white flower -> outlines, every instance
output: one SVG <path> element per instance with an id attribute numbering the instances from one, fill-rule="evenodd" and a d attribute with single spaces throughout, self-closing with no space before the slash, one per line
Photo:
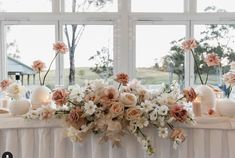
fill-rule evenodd
<path id="1" fill-rule="evenodd" d="M 75 85 L 73 86 L 69 86 L 68 89 L 70 92 L 70 93 L 69 97 L 74 100 L 78 102 L 82 101 L 84 96 L 84 94 L 82 89 L 79 85 Z"/>
<path id="2" fill-rule="evenodd" d="M 159 110 L 155 109 L 150 113 L 150 120 L 153 121 L 157 120 L 158 115 L 158 111 Z"/>
<path id="3" fill-rule="evenodd" d="M 140 109 L 145 112 L 147 113 L 152 110 L 153 110 L 153 105 L 151 101 L 147 100 L 144 101 L 146 102 L 142 102 L 140 106 Z"/>
<path id="4" fill-rule="evenodd" d="M 164 128 L 160 127 L 158 129 L 158 134 L 160 138 L 166 138 L 168 135 L 168 128 Z"/>
<path id="5" fill-rule="evenodd" d="M 32 110 L 31 108 L 27 114 L 25 114 L 25 117 L 28 119 L 39 119 L 40 115 L 40 111 L 38 109 L 36 110 Z"/>
<path id="6" fill-rule="evenodd" d="M 168 114 L 168 110 L 169 110 L 168 106 L 164 105 L 162 105 L 159 107 L 158 114 L 164 116 Z"/>
<path id="7" fill-rule="evenodd" d="M 86 102 L 84 107 L 85 109 L 85 113 L 89 115 L 92 115 L 95 111 L 97 107 L 94 103 L 95 102 L 89 101 L 87 102 Z"/>
<path id="8" fill-rule="evenodd" d="M 149 122 L 147 118 L 145 117 L 141 117 L 140 119 L 136 121 L 136 126 L 140 128 L 141 129 L 148 126 L 149 124 Z"/>
<path id="9" fill-rule="evenodd" d="M 66 132 L 68 137 L 72 140 L 70 141 L 76 142 L 80 140 L 78 136 L 78 130 L 75 128 L 71 126 L 72 127 L 67 128 L 67 132 Z"/>
<path id="10" fill-rule="evenodd" d="M 9 97 L 13 98 L 14 99 L 19 99 L 25 95 L 26 91 L 25 87 L 19 84 L 15 83 L 12 84 L 8 87 L 6 91 L 7 91 Z"/>

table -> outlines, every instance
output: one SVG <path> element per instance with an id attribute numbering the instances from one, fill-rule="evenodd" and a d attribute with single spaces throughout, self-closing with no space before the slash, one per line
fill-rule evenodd
<path id="1" fill-rule="evenodd" d="M 123 140 L 123 148 L 112 148 L 111 143 L 102 144 L 98 144 L 98 137 L 95 135 L 90 136 L 83 144 L 76 143 L 72 143 L 69 139 L 65 137 L 63 128 L 61 128 L 61 122 L 58 120 L 53 120 L 45 122 L 34 120 L 25 120 L 19 117 L 12 117 L 8 115 L 0 116 L 0 156 L 5 151 L 13 152 L 14 158 L 146 158 L 148 157 L 137 142 L 135 138 L 129 135 L 125 136 Z M 172 147 L 172 144 L 169 140 L 158 138 L 156 130 L 147 129 L 148 135 L 152 137 L 153 145 L 157 147 L 156 153 L 150 157 L 157 158 L 235 158 L 235 119 L 227 118 L 207 118 L 197 118 L 198 124 L 193 127 L 184 125 L 183 127 L 187 135 L 187 139 L 179 149 L 175 151 Z"/>

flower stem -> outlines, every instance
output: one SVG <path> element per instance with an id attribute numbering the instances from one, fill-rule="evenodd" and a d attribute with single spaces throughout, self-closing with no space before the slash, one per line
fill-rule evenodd
<path id="1" fill-rule="evenodd" d="M 207 74 L 205 82 L 206 85 L 208 80 L 209 75 L 209 71 L 210 71 L 209 67 L 207 67 Z"/>
<path id="2" fill-rule="evenodd" d="M 191 52 L 193 56 L 196 68 L 197 72 L 198 72 L 199 78 L 201 82 L 201 84 L 204 84 L 199 70 L 199 66 L 196 60 L 196 57 L 192 49 L 191 48 Z"/>
<path id="3" fill-rule="evenodd" d="M 184 96 L 183 96 L 175 101 L 178 102 L 178 101 L 183 99 L 184 98 L 186 97 Z"/>
<path id="4" fill-rule="evenodd" d="M 143 137 L 144 138 L 146 139 L 146 137 L 144 133 L 138 128 L 138 132 L 140 132 L 140 133 Z"/>
<path id="5" fill-rule="evenodd" d="M 174 129 L 173 125 L 172 125 L 169 123 L 166 124 L 173 130 Z"/>
<path id="6" fill-rule="evenodd" d="M 47 76 L 51 68 L 52 64 L 58 55 L 60 53 L 57 52 L 50 64 L 50 65 L 45 75 L 44 74 L 42 85 L 46 84 L 45 83 L 46 76 Z"/>
<path id="7" fill-rule="evenodd" d="M 38 73 L 39 73 L 39 79 L 40 85 L 42 85 L 41 76 L 40 69 Z"/>
<path id="8" fill-rule="evenodd" d="M 228 88 L 227 98 L 229 98 L 232 90 L 232 86 L 230 85 Z"/>
<path id="9" fill-rule="evenodd" d="M 119 90 L 121 86 L 121 82 L 118 87 L 118 91 Z"/>

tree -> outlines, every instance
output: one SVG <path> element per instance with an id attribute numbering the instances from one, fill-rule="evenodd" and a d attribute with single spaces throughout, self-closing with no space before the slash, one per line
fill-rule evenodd
<path id="1" fill-rule="evenodd" d="M 69 50 L 69 61 L 70 65 L 69 72 L 69 85 L 71 85 L 75 84 L 75 61 L 74 56 L 75 58 L 75 52 L 79 42 L 85 29 L 85 25 L 80 25 L 80 26 L 76 24 L 72 24 L 70 25 L 65 25 L 64 30 L 65 35 L 66 37 L 67 43 Z M 73 13 L 83 11 L 87 11 L 92 5 L 96 7 L 97 10 L 101 9 L 103 7 L 108 3 L 106 2 L 112 2 L 112 0 L 72 0 L 72 11 Z"/>
<path id="2" fill-rule="evenodd" d="M 109 49 L 105 47 L 104 47 L 100 50 L 102 51 L 97 51 L 96 54 L 90 57 L 89 60 L 91 60 L 95 61 L 95 66 L 94 68 L 90 68 L 91 70 L 92 71 L 96 73 L 102 78 L 108 78 L 112 76 L 113 74 L 113 60 L 111 59 Z"/>
<path id="3" fill-rule="evenodd" d="M 205 54 L 215 52 L 223 61 L 222 69 L 223 73 L 227 72 L 229 69 L 229 63 L 235 60 L 235 50 L 230 46 L 234 45 L 235 41 L 235 36 L 233 36 L 235 29 L 235 25 L 229 24 L 212 24 L 210 25 L 206 25 L 206 27 L 204 31 L 200 32 L 201 38 L 198 42 L 198 46 L 195 50 L 197 53 L 196 59 L 200 66 L 200 70 L 203 74 L 207 71 L 206 67 L 204 60 Z M 169 54 L 164 57 L 163 58 L 164 62 L 163 62 L 165 66 L 173 62 L 174 66 L 174 70 L 173 71 L 178 77 L 178 79 L 183 79 L 184 77 L 183 75 L 184 73 L 182 68 L 179 67 L 184 64 L 184 55 L 181 48 L 181 43 L 182 43 L 184 39 L 183 38 L 176 41 L 172 41 L 171 43 L 172 45 L 170 49 Z M 208 7 L 204 10 L 208 11 L 217 9 L 214 7 Z M 210 71 L 211 73 L 215 73 L 216 69 Z M 220 12 L 225 10 L 219 10 Z M 195 72 L 196 74 L 196 69 L 195 68 Z"/>

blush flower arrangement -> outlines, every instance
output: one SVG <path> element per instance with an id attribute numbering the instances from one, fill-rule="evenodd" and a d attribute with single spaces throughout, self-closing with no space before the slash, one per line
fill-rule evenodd
<path id="1" fill-rule="evenodd" d="M 155 150 L 151 143 L 151 138 L 143 130 L 148 127 L 153 127 L 161 138 L 168 138 L 173 141 L 173 147 L 175 148 L 185 140 L 185 135 L 182 129 L 176 128 L 174 127 L 174 123 L 191 124 L 195 123 L 192 113 L 184 108 L 184 103 L 193 101 L 196 97 L 195 91 L 191 88 L 186 90 L 182 93 L 180 92 L 178 84 L 175 82 L 169 86 L 163 85 L 160 91 L 155 92 L 151 92 L 146 89 L 136 80 L 129 81 L 128 75 L 124 73 L 119 73 L 114 80 L 120 85 L 117 87 L 108 84 L 101 80 L 88 81 L 84 87 L 76 86 L 69 87 L 68 89 L 57 89 L 53 91 L 52 98 L 54 102 L 57 106 L 56 110 L 51 110 L 50 107 L 42 107 L 35 110 L 31 110 L 26 116 L 27 119 L 32 119 L 47 120 L 50 118 L 57 118 L 65 120 L 66 124 L 65 128 L 67 136 L 74 142 L 82 142 L 92 133 L 99 135 L 100 139 L 100 143 L 110 141 L 112 142 L 113 146 L 121 146 L 121 141 L 123 136 L 128 133 L 136 137 L 138 141 L 149 155 L 153 154 Z"/>
<path id="2" fill-rule="evenodd" d="M 200 66 L 196 59 L 198 54 L 194 51 L 195 47 L 196 49 L 198 45 L 196 40 L 194 39 L 187 39 L 189 40 L 185 40 L 182 44 L 182 48 L 184 52 L 191 52 L 191 53 L 193 57 L 197 73 L 199 77 L 200 81 L 202 85 L 207 84 L 209 75 L 210 68 L 212 68 L 216 66 L 221 66 L 221 60 L 219 56 L 215 53 L 214 52 L 208 53 L 206 55 L 204 61 L 205 62 L 207 66 L 207 70 L 206 77 L 205 81 L 203 81 L 202 76 L 202 74 L 200 70 Z"/>
<path id="3" fill-rule="evenodd" d="M 41 85 L 45 85 L 46 78 L 48 74 L 50 71 L 52 65 L 56 58 L 59 54 L 66 54 L 64 53 L 68 52 L 68 48 L 67 48 L 66 44 L 60 41 L 57 41 L 57 42 L 53 44 L 53 49 L 56 53 L 51 62 L 44 76 L 42 78 L 41 76 L 41 72 L 43 72 L 46 67 L 46 66 L 44 62 L 40 60 L 37 60 L 33 61 L 32 67 L 36 73 L 37 72 L 39 75 L 40 86 Z"/>

